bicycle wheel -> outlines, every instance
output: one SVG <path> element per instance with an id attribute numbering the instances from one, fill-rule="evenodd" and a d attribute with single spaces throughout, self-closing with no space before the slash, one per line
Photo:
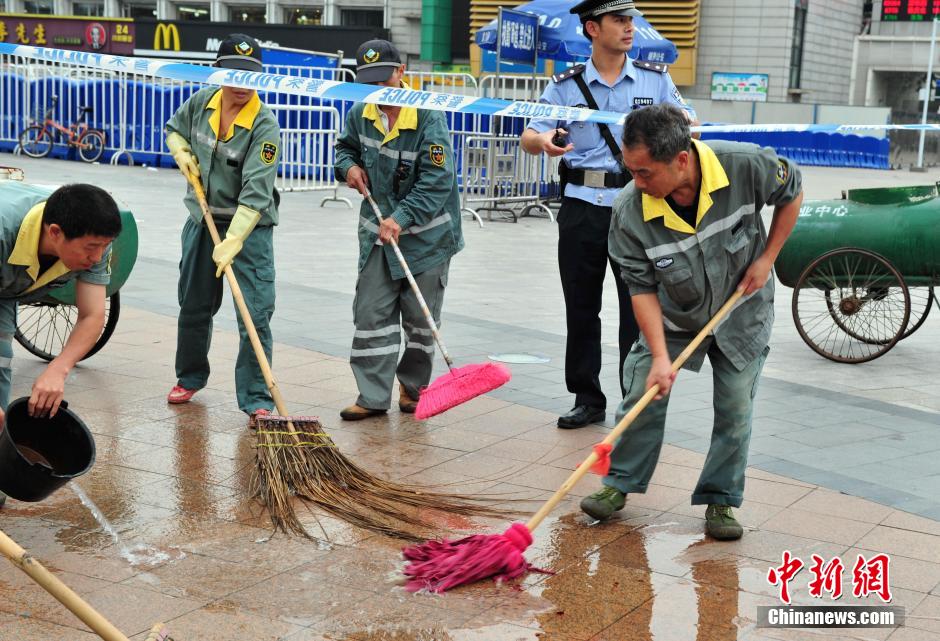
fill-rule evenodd
<path id="1" fill-rule="evenodd" d="M 15 338 L 19 344 L 32 354 L 47 361 L 53 360 L 62 350 L 77 320 L 77 306 L 58 303 L 36 302 L 19 305 Z M 83 360 L 97 353 L 106 343 L 114 332 L 120 313 L 120 301 L 119 292 L 115 292 L 106 300 L 105 307 L 106 322 L 96 343 L 82 359 Z"/>
<path id="2" fill-rule="evenodd" d="M 103 132 L 96 130 L 86 130 L 79 138 L 77 142 L 79 156 L 86 162 L 92 163 L 96 161 L 100 158 L 104 151 L 105 141 Z"/>
<path id="3" fill-rule="evenodd" d="M 52 137 L 45 127 L 38 125 L 31 125 L 25 129 L 20 133 L 18 141 L 22 152 L 31 157 L 36 158 L 46 157 L 50 152 L 53 145 L 53 141 Z"/>

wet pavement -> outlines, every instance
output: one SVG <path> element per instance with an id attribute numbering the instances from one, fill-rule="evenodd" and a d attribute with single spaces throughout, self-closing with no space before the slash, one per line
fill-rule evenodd
<path id="1" fill-rule="evenodd" d="M 585 478 L 539 528 L 525 557 L 553 574 L 532 573 L 510 586 L 483 582 L 440 595 L 406 593 L 394 581 L 401 544 L 314 512 L 301 514 L 316 541 L 271 535 L 268 520 L 247 492 L 253 467 L 253 440 L 233 402 L 233 373 L 236 341 L 232 312 L 224 306 L 213 343 L 211 384 L 186 406 L 167 406 L 164 396 L 174 382 L 176 237 L 184 215 L 177 199 L 183 184 L 173 173 L 4 157 L 0 163 L 24 167 L 30 180 L 94 180 L 131 205 L 141 228 L 141 257 L 124 291 L 120 322 L 107 347 L 74 370 L 66 390 L 70 406 L 96 433 L 98 463 L 78 484 L 114 527 L 107 533 L 68 487 L 39 504 L 10 501 L 0 512 L 0 526 L 130 637 L 141 640 L 156 621 L 168 623 L 177 641 L 220 640 L 478 641 L 860 639 L 940 641 L 940 513 L 936 499 L 940 376 L 940 321 L 930 317 L 922 329 L 876 362 L 853 367 L 822 360 L 801 343 L 787 314 L 790 290 L 780 288 L 774 348 L 761 385 L 744 505 L 737 513 L 747 530 L 741 542 L 716 543 L 703 535 L 703 508 L 688 505 L 708 441 L 709 376 L 681 374 L 666 427 L 669 438 L 648 494 L 632 496 L 614 521 L 597 525 L 579 513 L 576 501 L 599 486 L 596 477 Z M 340 421 L 337 411 L 356 397 L 347 361 L 355 264 L 355 215 L 339 206 L 316 208 L 320 195 L 286 194 L 277 242 L 279 277 L 274 370 L 292 414 L 317 415 L 344 455 L 381 476 L 510 500 L 516 509 L 535 511 L 607 432 L 605 425 L 564 432 L 554 427 L 557 412 L 569 403 L 561 377 L 564 327 L 554 262 L 553 227 L 544 218 L 466 227 L 469 248 L 454 263 L 444 316 L 445 338 L 459 362 L 479 362 L 498 350 L 545 354 L 550 363 L 512 366 L 515 378 L 506 388 L 422 423 L 398 412 L 353 424 Z M 853 563 L 888 553 L 892 604 L 905 608 L 907 625 L 899 629 L 777 630 L 756 627 L 758 605 L 780 605 L 779 588 L 767 581 L 768 570 L 781 565 L 784 550 L 808 565 L 789 585 L 796 605 L 879 605 L 878 596 L 853 597 Z M 76 618 L 10 564 L 0 562 L 0 641 L 96 639 Z M 810 168 L 806 179 L 810 197 L 837 197 L 834 185 L 929 182 L 923 175 Z M 809 596 L 813 554 L 845 564 L 843 598 Z M 14 396 L 26 393 L 44 363 L 16 348 Z M 476 518 L 462 533 L 500 532 L 509 520 Z M 605 384 L 615 398 L 614 349 L 605 350 Z"/>

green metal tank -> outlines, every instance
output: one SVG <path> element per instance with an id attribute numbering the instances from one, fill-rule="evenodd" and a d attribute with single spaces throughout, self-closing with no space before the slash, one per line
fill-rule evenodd
<path id="1" fill-rule="evenodd" d="M 831 250 L 848 247 L 867 249 L 884 257 L 902 274 L 908 286 L 936 285 L 940 280 L 940 198 L 937 185 L 907 187 L 858 189 L 846 191 L 842 200 L 803 202 L 796 226 L 775 263 L 777 276 L 784 285 L 794 288 L 801 273 L 814 259 Z"/>

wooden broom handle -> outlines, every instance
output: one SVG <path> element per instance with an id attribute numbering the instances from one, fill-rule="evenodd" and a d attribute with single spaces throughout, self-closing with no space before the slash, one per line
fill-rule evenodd
<path id="1" fill-rule="evenodd" d="M 73 613 L 99 636 L 106 641 L 129 641 L 125 635 L 63 583 L 4 533 L 0 530 L 0 552 Z"/>
<path id="2" fill-rule="evenodd" d="M 260 340 L 231 265 L 225 267 L 224 272 L 227 278 L 233 298 L 240 313 L 266 384 L 271 394 L 278 412 L 282 416 L 288 416 L 287 409 L 265 354 Z M 204 190 L 200 181 L 192 179 L 188 173 L 183 172 L 193 189 L 202 211 L 206 225 L 214 245 L 217 246 L 221 241 L 207 202 Z M 293 426 L 289 425 L 290 431 L 294 431 Z"/>
<path id="3" fill-rule="evenodd" d="M 569 477 L 548 501 L 533 516 L 526 525 L 529 531 L 533 531 L 567 494 L 571 489 L 590 469 L 598 459 L 596 452 L 592 451 L 588 457 Z M 702 329 L 672 363 L 672 372 L 677 372 L 685 362 L 694 352 L 707 336 L 742 296 L 743 291 L 737 290 Z M 647 406 L 659 392 L 659 384 L 650 388 L 618 423 L 607 437 L 603 439 L 602 444 L 613 444 L 632 422 Z"/>
<path id="4" fill-rule="evenodd" d="M 425 317 L 430 330 L 441 351 L 443 357 L 450 370 L 453 371 L 453 361 L 450 356 L 427 304 L 396 241 L 391 238 L 391 244 L 409 283 L 412 290 L 415 295 Z M 380 225 L 383 221 L 383 217 L 377 204 L 370 193 L 367 191 L 365 196 L 370 204 L 377 219 Z"/>

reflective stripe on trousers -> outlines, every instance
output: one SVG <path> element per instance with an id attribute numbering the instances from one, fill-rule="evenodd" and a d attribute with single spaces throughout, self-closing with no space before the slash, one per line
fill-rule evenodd
<path id="1" fill-rule="evenodd" d="M 392 280 L 385 248 L 381 246 L 374 246 L 358 278 L 353 306 L 355 328 L 350 355 L 350 362 L 359 390 L 358 406 L 373 409 L 389 409 L 394 381 L 396 376 L 412 398 L 418 398 L 420 389 L 429 383 L 433 361 L 434 347 L 433 337 L 419 304 L 406 279 Z M 440 318 L 449 265 L 448 261 L 414 276 L 435 320 Z M 399 361 L 402 340 L 401 327 L 405 334 L 404 353 Z"/>

